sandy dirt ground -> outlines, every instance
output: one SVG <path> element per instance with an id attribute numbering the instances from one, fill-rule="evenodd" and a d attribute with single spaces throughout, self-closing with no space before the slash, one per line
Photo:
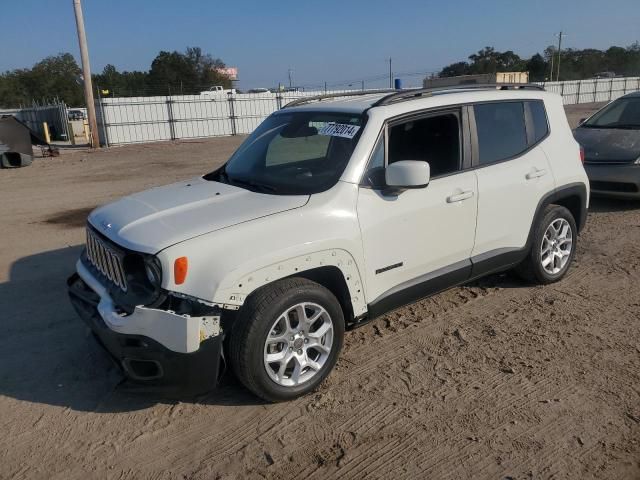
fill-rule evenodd
<path id="1" fill-rule="evenodd" d="M 121 147 L 90 153 L 83 149 L 65 150 L 60 158 L 36 160 L 31 167 L 0 172 L 0 478 L 84 479 L 263 478 L 343 478 L 640 479 L 640 203 L 593 200 L 586 228 L 580 237 L 577 261 L 564 281 L 548 287 L 527 286 L 506 273 L 460 287 L 394 312 L 346 335 L 345 347 L 335 371 L 316 393 L 286 404 L 262 404 L 228 376 L 219 390 L 192 401 L 176 402 L 150 396 L 132 395 L 117 388 L 121 377 L 92 339 L 68 302 L 65 283 L 82 248 L 85 218 L 92 208 L 126 194 L 210 171 L 228 157 L 241 141 L 240 137 Z M 589 113 L 592 105 L 570 110 L 572 123 Z"/>

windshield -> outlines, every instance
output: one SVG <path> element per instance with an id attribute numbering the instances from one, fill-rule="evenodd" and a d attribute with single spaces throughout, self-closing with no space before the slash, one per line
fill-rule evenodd
<path id="1" fill-rule="evenodd" d="M 297 195 L 317 193 L 331 188 L 341 176 L 349 160 L 358 140 L 362 125 L 362 114 L 353 114 L 318 112 L 289 112 L 285 110 L 270 116 L 245 140 L 223 168 L 203 178 L 231 184 L 259 192 L 284 195 Z"/>
<path id="2" fill-rule="evenodd" d="M 616 100 L 598 112 L 581 126 L 595 128 L 640 128 L 640 97 L 630 97 Z"/>

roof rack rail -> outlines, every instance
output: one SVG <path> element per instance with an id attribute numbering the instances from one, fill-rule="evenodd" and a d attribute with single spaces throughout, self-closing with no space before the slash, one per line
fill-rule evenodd
<path id="1" fill-rule="evenodd" d="M 397 90 L 391 89 L 380 89 L 376 90 L 368 90 L 354 91 L 339 93 L 330 93 L 313 96 L 303 97 L 292 101 L 283 106 L 282 109 L 286 108 L 311 103 L 315 101 L 319 102 L 326 99 L 345 97 L 359 96 L 373 94 L 390 93 L 397 92 Z"/>
<path id="2" fill-rule="evenodd" d="M 536 84 L 524 83 L 498 83 L 494 84 L 483 84 L 457 85 L 442 87 L 402 90 L 390 94 L 382 98 L 373 104 L 372 107 L 387 105 L 397 102 L 411 100 L 420 97 L 430 96 L 434 94 L 451 92 L 454 93 L 458 91 L 471 90 L 536 90 L 545 91 L 544 87 Z"/>
<path id="3" fill-rule="evenodd" d="M 494 84 L 481 84 L 457 85 L 442 87 L 423 88 L 402 90 L 386 89 L 351 91 L 339 93 L 330 93 L 299 98 L 292 101 L 283 106 L 282 109 L 335 98 L 360 96 L 374 94 L 388 94 L 372 104 L 372 107 L 387 105 L 397 102 L 411 100 L 416 98 L 429 96 L 435 94 L 471 90 L 536 90 L 545 91 L 544 87 L 540 85 L 527 83 L 498 83 Z"/>

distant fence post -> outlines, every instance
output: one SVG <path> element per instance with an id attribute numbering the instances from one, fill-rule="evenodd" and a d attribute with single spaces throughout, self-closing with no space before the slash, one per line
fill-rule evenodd
<path id="1" fill-rule="evenodd" d="M 613 91 L 613 78 L 610 79 L 609 97 L 609 101 L 613 100 L 612 99 Z"/>
<path id="2" fill-rule="evenodd" d="M 109 136 L 107 127 L 106 122 L 105 112 L 103 99 L 98 95 L 99 108 L 100 116 L 102 127 L 105 146 L 108 147 L 110 146 Z"/>
<path id="3" fill-rule="evenodd" d="M 166 101 L 168 120 L 171 140 L 176 140 L 175 126 L 174 123 L 175 121 L 173 113 L 173 101 L 171 96 L 167 96 Z"/>
<path id="4" fill-rule="evenodd" d="M 625 77 L 624 87 L 623 94 L 624 96 L 627 92 L 627 87 L 628 81 L 628 77 Z"/>
<path id="5" fill-rule="evenodd" d="M 103 103 L 103 100 L 101 96 L 101 90 L 99 86 L 97 86 L 97 97 L 98 107 L 97 111 L 99 115 L 99 119 L 102 127 L 104 142 L 105 147 L 110 147 L 109 143 L 108 132 L 106 124 L 105 111 Z M 83 123 L 84 125 L 84 118 Z"/>
<path id="6" fill-rule="evenodd" d="M 282 97 L 279 91 L 276 94 L 276 102 L 277 110 L 280 110 L 282 107 Z"/>
<path id="7" fill-rule="evenodd" d="M 580 103 L 580 99 L 581 91 L 582 80 L 579 80 L 578 82 L 576 99 L 575 104 L 579 104 Z"/>
<path id="8" fill-rule="evenodd" d="M 231 128 L 232 134 L 234 137 L 237 133 L 236 122 L 235 110 L 234 105 L 234 98 L 232 92 L 228 92 L 228 97 L 230 114 L 229 118 L 231 123 Z"/>
<path id="9" fill-rule="evenodd" d="M 563 81 L 564 82 L 560 82 L 560 94 L 563 102 L 564 104 L 564 92 L 565 82 Z"/>
<path id="10" fill-rule="evenodd" d="M 70 128 L 70 126 L 68 118 L 67 107 L 65 103 L 61 101 L 58 105 L 58 111 L 59 121 L 62 128 L 62 132 L 61 137 L 66 136 L 66 140 L 73 143 L 74 139 L 73 132 Z"/>
<path id="11" fill-rule="evenodd" d="M 593 103 L 595 103 L 597 99 L 597 92 L 598 84 L 598 80 L 596 77 L 594 84 L 594 90 L 593 99 Z"/>

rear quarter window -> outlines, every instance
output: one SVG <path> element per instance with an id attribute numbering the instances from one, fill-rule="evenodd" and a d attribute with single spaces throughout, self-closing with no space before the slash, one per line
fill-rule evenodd
<path id="1" fill-rule="evenodd" d="M 531 117 L 533 134 L 531 138 L 531 145 L 536 144 L 546 137 L 549 131 L 548 121 L 544 102 L 540 101 L 530 101 L 526 102 L 531 114 Z"/>

